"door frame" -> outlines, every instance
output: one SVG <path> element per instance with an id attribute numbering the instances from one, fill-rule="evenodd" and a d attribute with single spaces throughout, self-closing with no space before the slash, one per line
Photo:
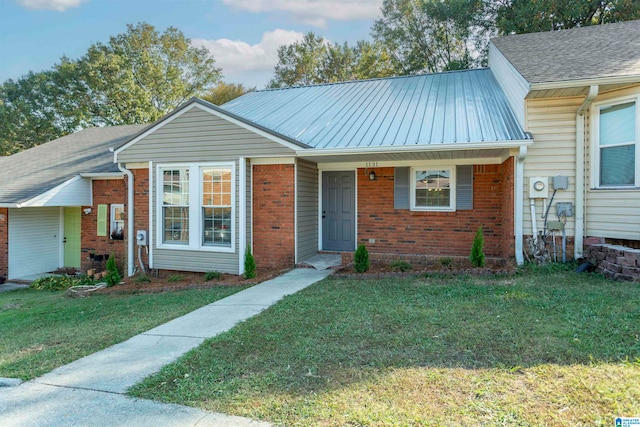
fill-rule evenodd
<path id="1" fill-rule="evenodd" d="M 66 241 L 67 237 L 66 236 L 67 232 L 66 227 L 66 219 L 65 215 L 67 209 L 72 210 L 77 210 L 80 230 L 78 237 L 78 248 L 79 248 L 77 261 L 79 266 L 74 268 L 82 269 L 82 211 L 80 206 L 67 206 L 65 207 L 61 207 L 61 231 L 60 235 L 61 239 L 60 264 L 60 267 L 71 267 L 66 265 L 67 249 Z"/>
<path id="2" fill-rule="evenodd" d="M 344 167 L 337 164 L 335 165 L 318 165 L 318 247 L 318 251 L 323 251 L 323 223 L 322 219 L 323 203 L 323 176 L 324 172 L 353 172 L 355 177 L 354 204 L 355 208 L 354 213 L 354 246 L 353 251 L 356 250 L 358 243 L 358 167 Z"/>

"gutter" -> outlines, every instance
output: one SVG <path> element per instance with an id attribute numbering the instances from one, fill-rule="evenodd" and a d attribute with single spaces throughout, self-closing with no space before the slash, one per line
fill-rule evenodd
<path id="1" fill-rule="evenodd" d="M 576 116 L 576 177 L 575 214 L 574 255 L 575 259 L 582 258 L 583 252 L 584 223 L 585 221 L 585 165 L 585 136 L 586 132 L 585 127 L 585 114 L 593 101 L 597 97 L 599 90 L 599 85 L 590 85 L 588 94 L 585 99 L 577 111 Z"/>
<path id="2" fill-rule="evenodd" d="M 524 223 L 523 216 L 524 206 L 524 161 L 527 154 L 527 146 L 521 146 L 518 154 L 516 158 L 515 169 L 514 213 L 515 251 L 515 256 L 517 265 L 524 265 L 523 247 Z"/>
<path id="3" fill-rule="evenodd" d="M 122 163 L 117 163 L 118 167 L 127 177 L 127 222 L 127 268 L 129 277 L 133 276 L 134 272 L 134 212 L 134 177 L 132 172 L 124 167 Z"/>
<path id="4" fill-rule="evenodd" d="M 571 87 L 589 86 L 591 91 L 591 87 L 612 84 L 629 84 L 638 83 L 640 80 L 640 74 L 623 76 L 613 77 L 606 77 L 590 79 L 584 79 L 568 80 L 552 82 L 531 83 L 530 87 L 530 91 L 558 89 L 565 89 Z"/>

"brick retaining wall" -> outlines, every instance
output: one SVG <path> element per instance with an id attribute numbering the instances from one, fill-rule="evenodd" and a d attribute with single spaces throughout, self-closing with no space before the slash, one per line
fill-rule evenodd
<path id="1" fill-rule="evenodd" d="M 607 244 L 593 244 L 586 247 L 584 251 L 584 258 L 596 266 L 597 271 L 603 274 L 607 277 L 615 280 L 640 281 L 640 249 L 633 249 L 622 246 Z"/>

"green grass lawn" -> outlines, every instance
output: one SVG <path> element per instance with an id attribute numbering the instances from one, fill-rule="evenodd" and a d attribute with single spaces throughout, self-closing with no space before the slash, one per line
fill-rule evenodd
<path id="1" fill-rule="evenodd" d="M 598 276 L 537 269 L 502 278 L 440 277 L 360 281 L 328 279 L 284 300 L 252 319 L 211 340 L 130 390 L 132 395 L 265 420 L 288 426 L 406 426 L 439 425 L 538 426 L 613 425 L 615 416 L 640 416 L 640 283 L 613 283 Z"/>
<path id="2" fill-rule="evenodd" d="M 84 298 L 70 298 L 62 291 L 35 291 L 30 289 L 0 293 L 0 377 L 20 378 L 27 380 L 43 374 L 55 368 L 122 341 L 181 315 L 243 289 L 239 287 L 217 287 L 204 290 L 189 290 L 171 293 L 124 295 L 94 295 Z"/>

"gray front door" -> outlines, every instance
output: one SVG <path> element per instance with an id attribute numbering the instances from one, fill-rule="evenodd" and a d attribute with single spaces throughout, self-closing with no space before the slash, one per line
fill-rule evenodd
<path id="1" fill-rule="evenodd" d="M 355 171 L 333 172 L 323 172 L 322 230 L 323 240 L 322 246 L 323 250 L 347 251 L 355 250 Z"/>

